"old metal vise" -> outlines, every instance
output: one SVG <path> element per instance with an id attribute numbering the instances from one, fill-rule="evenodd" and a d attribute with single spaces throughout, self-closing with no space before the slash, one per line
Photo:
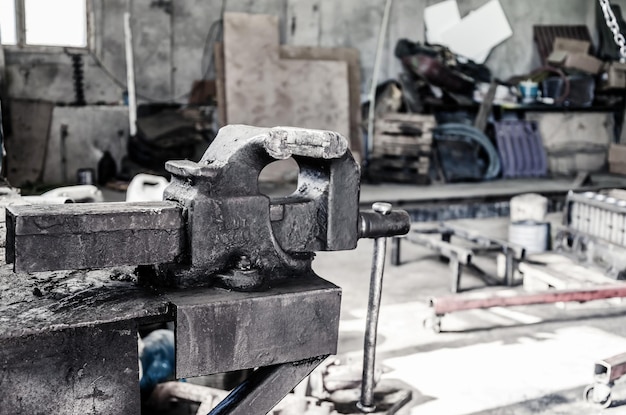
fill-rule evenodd
<path id="1" fill-rule="evenodd" d="M 309 272 L 314 251 L 333 251 L 355 249 L 358 238 L 396 235 L 408 232 L 410 221 L 405 211 L 393 211 L 387 215 L 359 211 L 360 169 L 347 148 L 347 140 L 335 132 L 284 127 L 267 129 L 240 125 L 223 127 L 200 161 L 169 161 L 165 167 L 172 175 L 172 180 L 164 195 L 165 202 L 127 204 L 38 206 L 16 206 L 7 208 L 7 263 L 13 263 L 16 272 L 25 272 L 100 268 L 125 265 L 155 265 L 156 276 L 171 285 L 198 285 L 216 279 L 230 288 L 242 290 L 261 288 L 272 281 Z M 294 157 L 299 166 L 297 190 L 290 196 L 273 199 L 259 192 L 258 178 L 263 168 L 272 162 Z"/>
<path id="2" fill-rule="evenodd" d="M 210 414 L 265 414 L 327 356 L 337 351 L 341 289 L 315 275 L 311 268 L 314 252 L 354 249 L 359 238 L 406 234 L 411 224 L 406 211 L 359 212 L 360 171 L 348 149 L 346 139 L 333 132 L 282 127 L 268 129 L 236 125 L 224 127 L 199 162 L 177 161 L 165 165 L 173 177 L 162 202 L 13 206 L 7 208 L 6 260 L 14 269 L 0 265 L 0 379 L 11 379 L 2 383 L 4 400 L 0 400 L 0 413 L 31 413 L 40 412 L 100 414 L 139 413 L 137 332 L 145 324 L 173 322 L 175 326 L 175 377 L 184 378 L 260 367 Z M 259 192 L 258 177 L 263 168 L 274 161 L 293 157 L 299 166 L 297 191 L 287 197 L 271 198 Z M 134 265 L 151 284 L 138 284 L 126 271 L 98 269 Z M 24 276 L 22 272 L 73 270 Z"/>

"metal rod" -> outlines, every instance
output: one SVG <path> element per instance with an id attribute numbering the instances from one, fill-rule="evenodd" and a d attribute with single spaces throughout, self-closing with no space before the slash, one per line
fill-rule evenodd
<path id="1" fill-rule="evenodd" d="M 136 125 L 137 113 L 137 105 L 135 87 L 134 60 L 131 19 L 130 13 L 126 12 L 124 14 L 125 53 L 126 57 L 127 83 L 128 106 L 129 110 L 129 133 L 131 137 L 136 135 L 137 129 Z"/>
<path id="2" fill-rule="evenodd" d="M 391 263 L 392 265 L 397 266 L 401 265 L 401 238 L 395 236 L 392 240 L 392 244 Z"/>
<path id="3" fill-rule="evenodd" d="M 318 366 L 328 355 L 324 355 L 300 361 L 264 367 L 259 368 L 238 386 L 231 391 L 208 415 L 259 415 L 268 413 L 296 386 Z"/>
<path id="4" fill-rule="evenodd" d="M 373 71 L 372 79 L 370 87 L 369 100 L 370 102 L 368 114 L 367 143 L 367 160 L 372 152 L 374 137 L 373 139 L 375 109 L 375 94 L 379 75 L 382 51 L 389 21 L 390 11 L 393 0 L 386 0 L 380 31 L 378 35 L 377 46 Z"/>
<path id="5" fill-rule="evenodd" d="M 504 248 L 505 262 L 505 267 L 504 284 L 507 286 L 513 286 L 514 282 L 515 264 L 515 255 L 513 251 L 509 248 L 505 246 Z"/>
<path id="6" fill-rule="evenodd" d="M 584 302 L 603 299 L 613 298 L 626 297 L 626 284 L 622 284 L 608 285 L 597 288 L 579 289 L 559 290 L 552 290 L 543 292 L 524 294 L 515 293 L 510 290 L 503 291 L 499 293 L 486 295 L 482 293 L 478 294 L 471 293 L 464 295 L 460 295 L 432 298 L 430 302 L 436 316 L 440 316 L 457 311 L 476 309 L 483 309 L 495 307 L 505 307 L 525 305 L 544 304 L 563 302 Z"/>
<path id="7" fill-rule="evenodd" d="M 358 404 L 359 409 L 363 412 L 367 413 L 375 411 L 374 396 L 375 378 L 374 380 L 377 330 L 382 292 L 383 272 L 385 259 L 386 243 L 386 238 L 382 237 L 375 240 L 374 255 L 371 277 L 367 320 L 367 324 L 365 333 L 364 350 L 363 375 L 361 393 L 361 398 Z"/>
<path id="8" fill-rule="evenodd" d="M 368 306 L 367 320 L 364 341 L 364 349 L 363 372 L 360 401 L 357 404 L 358 409 L 364 413 L 370 413 L 375 411 L 374 397 L 375 379 L 375 362 L 377 331 L 381 299 L 387 239 L 386 237 L 379 237 L 375 239 L 373 263 L 372 264 Z M 373 210 L 384 215 L 391 213 L 391 204 L 385 203 L 374 203 Z"/>

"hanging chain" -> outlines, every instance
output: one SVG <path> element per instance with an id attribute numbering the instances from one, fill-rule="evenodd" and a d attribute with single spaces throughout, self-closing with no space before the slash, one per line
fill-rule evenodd
<path id="1" fill-rule="evenodd" d="M 609 0 L 599 0 L 599 2 L 603 12 L 607 26 L 613 34 L 613 38 L 617 46 L 619 47 L 620 59 L 621 63 L 626 61 L 626 39 L 620 30 L 619 25 L 610 5 Z"/>

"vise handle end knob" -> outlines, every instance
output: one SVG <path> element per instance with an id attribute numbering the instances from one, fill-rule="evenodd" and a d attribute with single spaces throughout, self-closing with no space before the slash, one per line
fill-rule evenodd
<path id="1" fill-rule="evenodd" d="M 373 210 L 361 211 L 359 217 L 359 238 L 369 238 L 388 237 L 404 235 L 409 232 L 411 223 L 409 214 L 403 210 L 393 210 L 391 204 L 382 202 L 373 203 Z"/>

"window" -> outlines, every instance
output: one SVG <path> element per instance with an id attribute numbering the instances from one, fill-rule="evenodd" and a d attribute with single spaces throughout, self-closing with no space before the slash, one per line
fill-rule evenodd
<path id="1" fill-rule="evenodd" d="M 88 26 L 88 19 L 87 0 L 0 0 L 0 38 L 3 45 L 36 46 L 53 46 L 86 48 L 88 44 L 87 30 Z"/>
<path id="2" fill-rule="evenodd" d="M 15 22 L 15 0 L 0 0 L 0 39 L 3 45 L 15 45 L 17 42 Z"/>

